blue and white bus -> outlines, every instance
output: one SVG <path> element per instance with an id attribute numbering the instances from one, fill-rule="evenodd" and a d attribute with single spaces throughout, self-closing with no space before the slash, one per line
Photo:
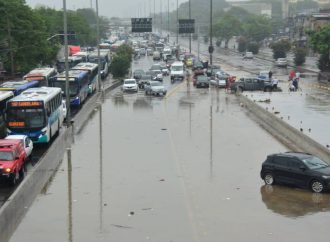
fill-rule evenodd
<path id="1" fill-rule="evenodd" d="M 79 107 L 85 100 L 88 96 L 89 92 L 89 76 L 88 71 L 78 70 L 70 70 L 68 74 L 69 87 L 70 105 L 70 106 L 75 107 Z M 65 98 L 67 94 L 66 91 L 66 81 L 65 72 L 63 72 L 55 77 L 51 82 L 53 87 L 58 87 L 62 89 L 63 95 Z"/>
<path id="2" fill-rule="evenodd" d="M 23 80 L 21 81 L 7 81 L 0 85 L 0 91 L 12 91 L 15 96 L 19 95 L 19 94 L 28 89 L 33 87 L 37 87 L 39 86 L 39 82 L 37 81 L 31 81 Z"/>
<path id="3" fill-rule="evenodd" d="M 89 75 L 89 94 L 93 94 L 96 90 L 98 86 L 98 64 L 85 62 L 87 63 L 80 63 L 71 69 L 72 70 L 80 70 L 87 71 Z"/>
<path id="4" fill-rule="evenodd" d="M 58 134 L 63 123 L 62 92 L 60 88 L 46 87 L 39 87 L 37 88 L 31 88 L 23 92 L 19 95 L 9 100 L 6 105 L 6 116 L 7 134 L 11 135 L 16 134 L 28 135 L 34 143 L 48 143 L 52 137 Z"/>

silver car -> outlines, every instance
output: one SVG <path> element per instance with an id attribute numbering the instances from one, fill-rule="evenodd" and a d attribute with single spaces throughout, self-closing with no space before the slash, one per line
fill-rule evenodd
<path id="1" fill-rule="evenodd" d="M 148 81 L 144 86 L 145 90 L 145 94 L 148 95 L 161 95 L 165 96 L 167 92 L 166 88 L 165 88 L 161 82 L 157 81 Z"/>

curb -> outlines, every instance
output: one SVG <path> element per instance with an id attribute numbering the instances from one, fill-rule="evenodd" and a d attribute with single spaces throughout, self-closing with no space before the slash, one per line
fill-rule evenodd
<path id="1" fill-rule="evenodd" d="M 242 105 L 249 111 L 247 116 L 249 116 L 260 124 L 260 126 L 270 133 L 273 136 L 290 149 L 294 151 L 306 152 L 317 156 L 326 161 L 330 164 L 330 151 L 325 147 L 306 135 L 302 133 L 279 118 L 261 107 L 243 95 L 236 96 Z"/>

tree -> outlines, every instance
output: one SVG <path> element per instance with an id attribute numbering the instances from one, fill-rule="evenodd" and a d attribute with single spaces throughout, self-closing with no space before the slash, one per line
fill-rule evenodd
<path id="1" fill-rule="evenodd" d="M 259 50 L 259 44 L 256 42 L 249 42 L 247 45 L 247 50 L 253 53 L 254 54 L 258 54 Z"/>
<path id="2" fill-rule="evenodd" d="M 296 66 L 300 66 L 304 64 L 306 59 L 307 50 L 304 48 L 296 48 L 294 51 L 295 55 L 294 60 L 294 62 Z"/>
<path id="3" fill-rule="evenodd" d="M 225 48 L 229 47 L 228 46 L 228 43 L 231 38 L 239 33 L 241 29 L 241 25 L 240 21 L 236 19 L 237 18 L 232 15 L 226 14 L 214 25 L 214 34 L 217 38 L 222 39 L 225 41 Z"/>
<path id="4" fill-rule="evenodd" d="M 250 15 L 245 21 L 243 24 L 244 33 L 246 37 L 253 41 L 259 42 L 263 40 L 270 35 L 271 31 L 271 25 L 270 18 L 269 20 L 266 16 L 260 15 Z"/>
<path id="5" fill-rule="evenodd" d="M 122 77 L 123 77 L 128 74 L 129 69 L 131 64 L 133 51 L 131 47 L 127 45 L 123 44 L 125 45 L 122 45 L 117 49 L 116 54 L 113 59 L 111 63 L 110 70 L 113 75 L 115 78 Z"/>
<path id="6" fill-rule="evenodd" d="M 329 67 L 330 59 L 329 61 L 330 45 L 330 24 L 328 24 L 323 26 L 317 31 L 306 31 L 306 32 L 310 37 L 310 43 L 313 49 L 318 52 L 321 56 L 319 60 L 319 69 L 322 71 L 330 71 L 330 65 Z"/>
<path id="7" fill-rule="evenodd" d="M 247 42 L 246 38 L 241 36 L 238 40 L 238 51 L 241 52 L 245 52 L 247 48 Z"/>
<path id="8" fill-rule="evenodd" d="M 273 43 L 270 46 L 273 51 L 273 58 L 276 59 L 281 58 L 285 58 L 287 53 L 291 48 L 291 43 L 287 40 L 280 40 L 280 41 Z"/>

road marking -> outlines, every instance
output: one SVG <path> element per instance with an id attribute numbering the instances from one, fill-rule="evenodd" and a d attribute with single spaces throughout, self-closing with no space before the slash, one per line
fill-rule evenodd
<path id="1" fill-rule="evenodd" d="M 169 92 L 165 97 L 165 99 L 166 99 L 173 95 L 177 90 L 183 86 L 183 84 L 186 84 L 188 82 L 184 81 L 181 83 Z"/>

